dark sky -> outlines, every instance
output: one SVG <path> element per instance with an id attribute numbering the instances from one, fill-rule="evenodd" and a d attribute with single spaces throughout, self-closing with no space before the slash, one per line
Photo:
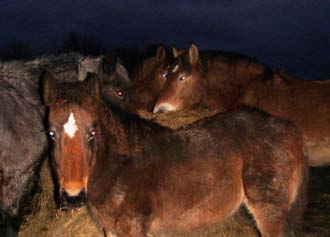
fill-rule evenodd
<path id="1" fill-rule="evenodd" d="M 201 49 L 219 49 L 236 52 L 256 57 L 266 64 L 279 68 L 284 68 L 291 74 L 307 79 L 330 79 L 330 0 L 221 0 L 217 1 L 195 0 L 191 1 L 157 0 L 153 1 L 141 0 L 120 1 L 102 0 L 48 0 L 0 0 L 0 48 L 15 39 L 29 44 L 33 52 L 37 54 L 50 52 L 58 46 L 66 33 L 75 32 L 92 36 L 99 39 L 109 47 L 128 46 L 136 46 L 143 47 L 149 44 L 162 42 L 168 46 L 188 47 L 191 42 L 196 42 Z"/>

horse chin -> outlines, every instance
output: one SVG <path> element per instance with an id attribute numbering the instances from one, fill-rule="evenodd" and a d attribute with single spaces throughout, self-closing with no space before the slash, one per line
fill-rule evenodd
<path id="1" fill-rule="evenodd" d="M 86 194 L 85 190 L 82 190 L 79 194 L 74 196 L 70 196 L 67 192 L 63 190 L 61 193 L 61 200 L 60 198 L 61 204 L 61 209 L 76 209 L 80 208 L 85 205 L 86 201 Z"/>

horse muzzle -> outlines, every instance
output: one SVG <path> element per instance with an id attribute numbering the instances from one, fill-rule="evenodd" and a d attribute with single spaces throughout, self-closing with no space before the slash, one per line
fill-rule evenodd
<path id="1" fill-rule="evenodd" d="M 84 205 L 87 196 L 86 194 L 86 190 L 84 189 L 82 189 L 79 193 L 75 195 L 71 195 L 64 189 L 62 189 L 60 194 L 61 200 L 61 209 L 73 209 L 78 208 Z"/>
<path id="2" fill-rule="evenodd" d="M 154 110 L 153 108 L 153 113 L 159 113 L 157 112 L 164 113 L 171 111 L 175 111 L 176 110 L 175 107 L 174 107 L 171 105 L 167 103 L 160 103 L 162 104 L 157 105 L 159 104 L 156 104 Z"/>

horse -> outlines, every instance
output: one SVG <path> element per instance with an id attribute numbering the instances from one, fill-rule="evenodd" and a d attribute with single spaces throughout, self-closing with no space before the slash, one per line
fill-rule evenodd
<path id="1" fill-rule="evenodd" d="M 71 62 L 77 62 L 79 55 L 71 54 L 63 57 L 63 55 L 57 56 L 44 57 L 29 61 L 20 61 L 0 62 L 0 132 L 1 130 L 0 142 L 0 236 L 10 237 L 17 236 L 18 230 L 26 211 L 30 207 L 29 198 L 33 193 L 33 189 L 36 187 L 38 179 L 38 169 L 42 162 L 46 156 L 48 145 L 47 138 L 43 132 L 44 128 L 44 115 L 45 109 L 41 102 L 39 92 L 39 79 L 45 67 L 52 68 L 60 79 L 65 70 L 66 72 L 69 64 L 72 66 L 70 73 L 64 73 L 69 77 L 75 76 L 76 63 Z"/>
<path id="2" fill-rule="evenodd" d="M 168 54 L 164 46 L 159 46 L 156 51 L 156 55 L 148 58 L 143 61 L 132 74 L 132 85 L 130 95 L 132 106 L 138 110 L 152 111 L 155 102 L 158 96 L 166 81 L 167 75 L 167 66 L 171 60 L 171 58 Z"/>
<path id="3" fill-rule="evenodd" d="M 306 203 L 306 191 L 308 176 L 308 166 L 301 135 L 294 125 L 290 122 L 273 117 L 255 108 L 247 108 L 227 113 L 221 113 L 177 130 L 173 130 L 143 119 L 104 102 L 100 94 L 100 85 L 98 75 L 90 73 L 83 82 L 61 83 L 49 72 L 43 78 L 43 94 L 45 103 L 49 109 L 47 131 L 52 144 L 52 154 L 63 207 L 74 208 L 86 204 L 97 222 L 103 227 L 105 236 L 125 237 L 129 236 L 142 237 L 159 235 L 172 236 L 207 228 L 218 223 L 234 213 L 243 204 L 252 215 L 262 236 L 298 236 L 302 220 L 303 209 Z"/>
<path id="4" fill-rule="evenodd" d="M 78 79 L 80 81 L 84 80 L 88 72 L 98 73 L 102 84 L 101 89 L 102 98 L 112 104 L 128 110 L 134 111 L 134 109 L 130 102 L 130 92 L 131 82 L 127 70 L 118 57 L 114 54 L 109 54 L 111 53 L 97 57 L 86 57 L 81 60 L 78 65 L 79 72 Z"/>
<path id="5" fill-rule="evenodd" d="M 162 88 L 165 83 L 167 75 L 167 66 L 169 63 L 170 59 L 164 46 L 159 46 L 155 56 L 145 59 L 142 63 L 135 65 L 130 77 L 128 71 L 115 54 L 111 53 L 98 57 L 86 57 L 81 60 L 78 66 L 79 76 L 79 80 L 83 80 L 89 72 L 97 73 L 100 77 L 102 85 L 102 97 L 110 103 L 114 104 L 132 112 L 139 110 L 151 111 L 155 101 Z"/>
<path id="6" fill-rule="evenodd" d="M 0 142 L 0 237 L 9 237 L 16 236 L 20 226 L 26 214 L 31 211 L 31 199 L 38 185 L 39 168 L 47 156 L 48 144 L 47 137 L 43 131 L 44 127 L 45 107 L 42 103 L 39 88 L 40 78 L 46 68 L 51 69 L 55 74 L 58 80 L 64 81 L 70 78 L 76 78 L 78 74 L 77 65 L 82 56 L 75 53 L 45 56 L 28 61 L 16 61 L 0 62 Z"/>
<path id="7" fill-rule="evenodd" d="M 167 81 L 155 104 L 153 112 L 165 112 L 173 110 L 189 110 L 200 106 L 219 111 L 228 111 L 244 105 L 255 106 L 273 115 L 295 122 L 303 134 L 309 156 L 309 165 L 318 166 L 330 165 L 330 128 L 329 124 L 330 118 L 330 81 L 309 81 L 301 80 L 288 76 L 284 72 L 266 67 L 255 60 L 246 57 L 217 53 L 211 57 L 208 53 L 200 55 L 197 46 L 193 44 L 188 51 L 180 54 L 174 52 L 176 58 L 170 68 Z"/>
<path id="8" fill-rule="evenodd" d="M 253 59 L 239 55 L 226 53 L 219 51 L 202 52 L 200 55 L 197 45 L 192 44 L 188 52 L 178 50 L 173 47 L 173 53 L 174 59 L 168 67 L 167 80 L 154 105 L 153 112 L 164 112 L 178 110 L 190 110 L 199 107 L 204 107 L 216 110 L 221 112 L 236 107 L 236 99 L 240 97 L 242 91 L 251 78 L 257 77 L 267 73 L 267 69 L 258 63 Z"/>

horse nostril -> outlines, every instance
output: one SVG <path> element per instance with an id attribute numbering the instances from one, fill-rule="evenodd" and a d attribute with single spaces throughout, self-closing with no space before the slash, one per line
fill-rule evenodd
<path id="1" fill-rule="evenodd" d="M 166 113 L 167 112 L 166 108 L 162 107 L 160 108 L 159 108 L 158 112 L 161 113 Z"/>

